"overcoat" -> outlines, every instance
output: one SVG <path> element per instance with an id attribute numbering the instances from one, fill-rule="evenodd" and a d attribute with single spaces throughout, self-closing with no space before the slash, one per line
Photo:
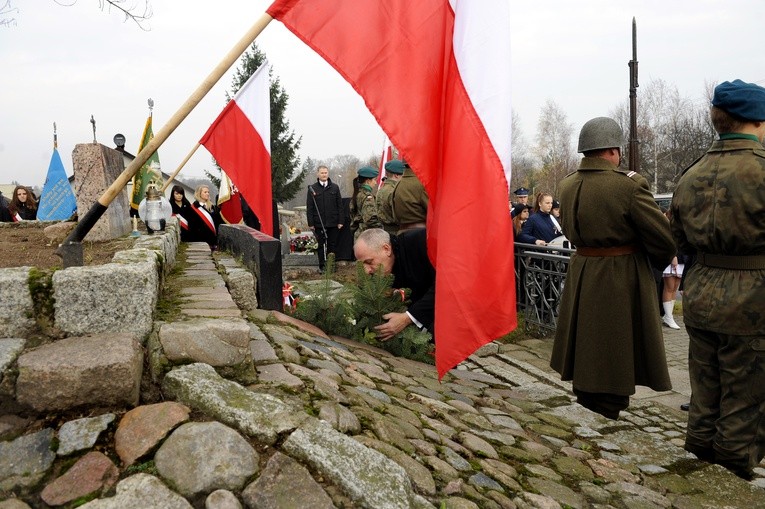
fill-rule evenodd
<path id="1" fill-rule="evenodd" d="M 563 380 L 573 380 L 573 387 L 583 391 L 628 396 L 635 392 L 635 385 L 644 385 L 658 391 L 670 390 L 671 386 L 667 368 L 655 284 L 651 270 L 651 264 L 661 269 L 670 263 L 676 251 L 668 221 L 654 201 L 645 179 L 634 172 L 622 172 L 605 159 L 584 157 L 578 170 L 562 180 L 560 190 L 562 225 L 563 232 L 576 247 L 606 248 L 636 245 L 637 252 L 615 256 L 584 256 L 574 253 L 571 257 L 562 297 L 551 362 L 551 367 L 560 373 Z"/>
<path id="2" fill-rule="evenodd" d="M 392 271 L 394 275 L 393 288 L 409 288 L 412 292 L 410 297 L 411 301 L 407 311 L 427 329 L 433 333 L 435 302 L 435 270 L 429 259 L 427 251 L 427 237 L 425 228 L 407 230 L 398 235 L 391 235 L 391 242 L 394 255 L 394 263 Z"/>
<path id="3" fill-rule="evenodd" d="M 392 206 L 395 219 L 401 226 L 410 223 L 418 223 L 426 221 L 427 211 L 429 204 L 429 198 L 423 185 L 411 169 L 407 167 L 395 188 L 392 197 Z"/>
<path id="4" fill-rule="evenodd" d="M 314 227 L 317 231 L 321 229 L 322 221 L 325 228 L 334 228 L 341 224 L 343 219 L 342 212 L 343 210 L 341 193 L 338 185 L 327 179 L 327 186 L 323 187 L 318 180 L 308 188 L 306 200 L 306 208 L 307 222 L 309 227 Z"/>

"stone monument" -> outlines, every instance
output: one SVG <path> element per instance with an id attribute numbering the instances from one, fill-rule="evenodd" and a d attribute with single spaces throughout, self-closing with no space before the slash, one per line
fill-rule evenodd
<path id="1" fill-rule="evenodd" d="M 110 185 L 114 182 L 124 169 L 123 155 L 118 151 L 97 143 L 76 144 L 72 154 L 78 217 L 82 218 Z M 129 211 L 129 201 L 126 190 L 122 190 L 109 206 L 107 210 L 86 236 L 84 240 L 93 241 L 101 241 L 114 239 L 128 234 L 131 230 Z"/>

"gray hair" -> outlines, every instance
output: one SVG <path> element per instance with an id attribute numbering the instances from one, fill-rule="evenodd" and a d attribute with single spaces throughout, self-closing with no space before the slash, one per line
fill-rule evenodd
<path id="1" fill-rule="evenodd" d="M 391 244 L 391 238 L 388 232 L 379 228 L 371 228 L 360 233 L 355 243 L 362 241 L 370 248 L 377 250 L 382 248 L 386 244 Z"/>

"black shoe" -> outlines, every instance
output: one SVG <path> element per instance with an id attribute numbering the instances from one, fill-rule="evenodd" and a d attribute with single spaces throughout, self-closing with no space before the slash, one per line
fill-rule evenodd
<path id="1" fill-rule="evenodd" d="M 690 403 L 684 403 L 680 405 L 680 409 L 683 411 L 689 411 L 690 405 Z"/>

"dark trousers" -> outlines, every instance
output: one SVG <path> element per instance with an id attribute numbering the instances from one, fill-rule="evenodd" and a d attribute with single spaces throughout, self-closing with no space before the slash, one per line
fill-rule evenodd
<path id="1" fill-rule="evenodd" d="M 574 388 L 573 391 L 577 398 L 577 403 L 592 411 L 600 414 L 610 419 L 616 420 L 619 416 L 619 412 L 626 409 L 629 404 L 629 397 L 607 393 L 595 393 L 583 391 Z"/>
<path id="2" fill-rule="evenodd" d="M 318 246 L 317 252 L 320 270 L 324 270 L 326 260 L 325 255 L 325 243 L 326 245 L 326 253 L 327 255 L 336 253 L 338 236 L 339 236 L 339 229 L 335 226 L 333 227 L 326 227 L 326 238 L 324 237 L 324 233 L 321 229 L 321 227 L 316 227 L 314 231 L 317 240 Z"/>
<path id="3" fill-rule="evenodd" d="M 705 460 L 720 464 L 742 477 L 750 479 L 752 470 L 765 456 L 765 336 L 739 336 L 712 332 L 686 326 L 690 339 L 689 352 L 689 372 L 692 391 L 685 448 Z"/>

